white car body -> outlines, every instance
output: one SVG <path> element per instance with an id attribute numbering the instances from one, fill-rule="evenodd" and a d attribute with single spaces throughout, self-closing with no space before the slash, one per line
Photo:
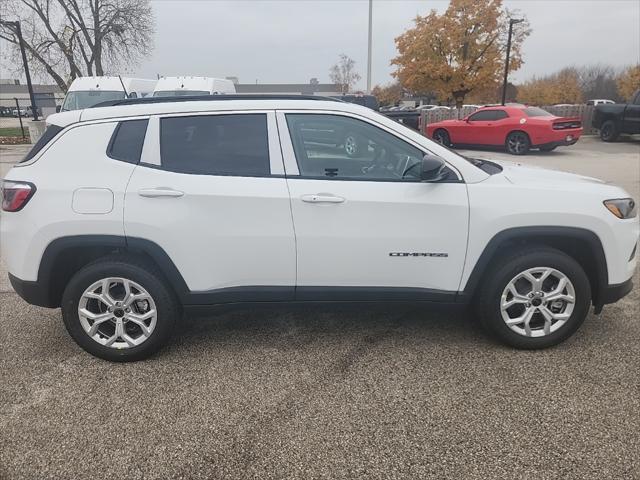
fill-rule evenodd
<path id="1" fill-rule="evenodd" d="M 617 103 L 612 100 L 606 99 L 591 99 L 586 102 L 587 105 L 594 106 L 605 104 L 613 104 Z"/>
<path id="2" fill-rule="evenodd" d="M 134 78 L 113 76 L 88 76 L 77 78 L 73 81 L 68 90 L 63 101 L 61 111 L 81 110 L 93 106 L 104 101 L 117 100 L 123 100 L 127 98 L 141 98 L 151 95 L 156 84 L 156 80 Z"/>
<path id="3" fill-rule="evenodd" d="M 365 107 L 337 101 L 302 99 L 238 99 L 217 97 L 207 101 L 135 103 L 54 114 L 46 120 L 59 131 L 38 153 L 9 170 L 4 183 L 32 185 L 32 197 L 21 211 L 4 211 L 0 227 L 1 251 L 15 289 L 29 302 L 53 308 L 60 305 L 60 290 L 68 280 L 66 268 L 85 255 L 107 254 L 115 249 L 140 253 L 157 263 L 183 305 L 207 305 L 243 302 L 401 300 L 420 300 L 462 303 L 470 301 L 488 266 L 499 264 L 507 245 L 530 241 L 548 243 L 570 255 L 585 247 L 578 259 L 593 277 L 593 303 L 597 309 L 628 294 L 637 260 L 636 250 L 640 229 L 637 218 L 619 219 L 602 204 L 604 200 L 630 197 L 623 189 L 592 178 L 505 162 L 485 164 L 486 170 L 414 131 Z M 329 168 L 323 176 L 302 175 L 290 122 L 297 118 L 334 119 L 366 126 L 422 153 L 439 157 L 448 173 L 446 182 L 432 183 L 402 178 L 398 180 L 333 179 Z M 165 150 L 161 143 L 160 122 L 250 116 L 265 119 L 269 172 L 260 175 L 183 173 L 164 166 Z M 139 159 L 132 163 L 115 159 L 108 153 L 120 121 L 143 120 L 147 122 Z M 84 248 L 82 255 L 73 253 L 76 246 Z"/>
<path id="4" fill-rule="evenodd" d="M 169 96 L 192 95 L 206 95 L 229 94 L 236 93 L 235 85 L 231 80 L 208 77 L 179 76 L 177 77 L 162 77 L 158 80 L 153 93 L 153 97 Z"/>

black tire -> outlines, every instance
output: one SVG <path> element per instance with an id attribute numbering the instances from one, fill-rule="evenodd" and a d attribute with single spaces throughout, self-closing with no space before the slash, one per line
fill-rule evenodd
<path id="1" fill-rule="evenodd" d="M 433 140 L 445 146 L 449 147 L 451 144 L 450 137 L 447 131 L 443 129 L 437 129 L 433 134 Z"/>
<path id="2" fill-rule="evenodd" d="M 515 131 L 510 133 L 507 137 L 505 144 L 507 150 L 510 154 L 517 155 L 524 155 L 528 153 L 531 147 L 531 142 L 529 138 L 528 134 L 522 131 Z"/>
<path id="3" fill-rule="evenodd" d="M 347 156 L 352 157 L 356 157 L 360 154 L 361 148 L 362 150 L 361 140 L 355 133 L 350 132 L 345 135 L 343 143 L 344 149 Z"/>
<path id="4" fill-rule="evenodd" d="M 79 346 L 92 355 L 112 362 L 129 362 L 145 359 L 162 348 L 170 337 L 180 313 L 180 308 L 174 293 L 166 284 L 162 276 L 153 265 L 143 261 L 134 256 L 124 254 L 104 257 L 82 268 L 71 278 L 64 291 L 62 301 L 62 314 L 66 329 Z M 115 277 L 124 278 L 134 282 L 146 290 L 152 298 L 157 310 L 155 327 L 146 340 L 139 345 L 118 349 L 100 344 L 91 337 L 82 326 L 78 310 L 79 303 L 85 290 L 96 282 L 107 277 Z"/>
<path id="5" fill-rule="evenodd" d="M 548 146 L 544 147 L 539 147 L 540 151 L 545 152 L 550 152 L 556 149 L 558 147 L 556 146 Z"/>
<path id="6" fill-rule="evenodd" d="M 500 265 L 490 269 L 476 295 L 475 302 L 476 310 L 485 329 L 505 344 L 520 349 L 540 349 L 557 345 L 571 336 L 584 321 L 589 311 L 591 300 L 591 287 L 587 276 L 582 268 L 573 258 L 558 250 L 546 247 L 525 248 L 521 250 L 513 250 L 502 257 Z M 546 335 L 538 337 L 524 335 L 513 330 L 503 320 L 501 307 L 502 295 L 510 281 L 523 271 L 538 267 L 549 267 L 562 273 L 571 281 L 575 294 L 574 309 L 565 323 Z M 542 313 L 536 309 L 532 323 L 542 320 Z"/>
<path id="7" fill-rule="evenodd" d="M 617 140 L 619 136 L 619 132 L 615 122 L 612 120 L 606 120 L 602 125 L 600 129 L 600 137 L 602 141 L 607 142 L 613 142 Z"/>

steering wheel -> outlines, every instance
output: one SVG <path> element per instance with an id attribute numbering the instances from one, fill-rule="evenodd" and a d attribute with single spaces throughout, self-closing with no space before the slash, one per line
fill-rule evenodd
<path id="1" fill-rule="evenodd" d="M 383 168 L 383 157 L 386 157 L 386 149 L 374 143 L 373 148 L 374 152 L 374 156 L 369 165 L 362 167 L 362 173 L 367 174 L 372 172 L 379 168 Z"/>
<path id="2" fill-rule="evenodd" d="M 418 164 L 419 166 L 421 162 L 415 162 L 404 170 L 402 174 L 402 178 L 405 178 L 406 174 L 416 167 Z M 408 155 L 407 160 L 408 163 L 410 159 L 410 158 Z"/>

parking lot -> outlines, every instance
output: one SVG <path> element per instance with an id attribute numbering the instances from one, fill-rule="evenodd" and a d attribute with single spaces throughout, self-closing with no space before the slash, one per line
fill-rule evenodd
<path id="1" fill-rule="evenodd" d="M 0 270 L 0 478 L 112 479 L 278 478 L 639 479 L 640 472 L 640 275 L 632 293 L 597 316 L 591 314 L 576 335 L 560 346 L 544 351 L 517 351 L 498 344 L 484 335 L 470 312 L 359 309 L 340 312 L 316 309 L 233 312 L 210 318 L 185 319 L 171 345 L 149 361 L 114 365 L 87 355 L 66 335 L 59 311 L 28 306 L 9 287 L 4 266 Z M 640 141 L 627 140 L 608 145 L 593 137 L 584 137 L 575 146 L 517 158 L 502 152 L 466 151 L 465 155 L 514 161 L 588 175 L 625 187 L 636 199 L 640 198 Z M 0 147 L 0 176 L 4 175 L 26 147 Z"/>

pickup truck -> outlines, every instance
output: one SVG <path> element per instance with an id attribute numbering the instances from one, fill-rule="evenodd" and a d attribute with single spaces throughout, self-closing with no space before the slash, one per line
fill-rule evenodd
<path id="1" fill-rule="evenodd" d="M 612 142 L 616 140 L 620 134 L 640 134 L 640 88 L 632 96 L 630 103 L 626 104 L 605 104 L 597 105 L 595 108 L 592 124 L 594 128 L 600 130 L 600 138 L 606 142 Z"/>

